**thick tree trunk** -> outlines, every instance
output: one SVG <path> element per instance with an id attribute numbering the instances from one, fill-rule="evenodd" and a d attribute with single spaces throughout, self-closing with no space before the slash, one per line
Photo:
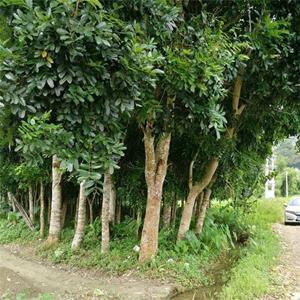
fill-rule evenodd
<path id="1" fill-rule="evenodd" d="M 140 263 L 150 259 L 155 256 L 158 246 L 158 236 L 160 216 L 161 201 L 164 181 L 167 171 L 167 164 L 171 139 L 171 134 L 167 133 L 163 134 L 158 143 L 155 150 L 154 141 L 149 124 L 147 124 L 144 133 L 145 159 L 145 175 L 147 186 L 147 204 L 141 240 L 141 249 L 139 259 Z"/>
<path id="2" fill-rule="evenodd" d="M 65 221 L 67 213 L 68 206 L 68 202 L 66 199 L 65 202 L 64 200 L 62 204 L 61 215 L 61 229 L 63 229 L 65 224 Z"/>
<path id="3" fill-rule="evenodd" d="M 33 189 L 31 184 L 29 187 L 28 200 L 29 198 L 29 215 L 32 223 L 34 224 L 35 219 L 34 212 L 34 204 Z"/>
<path id="4" fill-rule="evenodd" d="M 110 194 L 109 211 L 109 219 L 110 223 L 115 224 L 116 212 L 116 190 L 113 178 L 112 176 L 111 181 L 111 190 Z"/>
<path id="5" fill-rule="evenodd" d="M 60 161 L 56 155 L 54 155 L 52 161 L 52 196 L 51 209 L 50 224 L 49 233 L 47 241 L 50 244 L 57 244 L 60 238 L 61 228 L 61 207 L 62 203 L 61 186 L 61 176 L 62 178 L 60 171 Z"/>
<path id="6" fill-rule="evenodd" d="M 204 193 L 204 195 L 202 203 L 200 207 L 200 209 L 198 217 L 196 221 L 195 233 L 199 235 L 201 234 L 203 227 L 207 209 L 209 207 L 210 197 L 212 192 L 211 188 L 208 188 Z"/>
<path id="7" fill-rule="evenodd" d="M 112 175 L 106 172 L 104 176 L 103 191 L 102 212 L 101 216 L 102 224 L 102 231 L 101 252 L 106 254 L 109 250 L 110 233 L 109 228 L 109 213 L 110 205 L 111 189 L 111 185 Z"/>
<path id="8" fill-rule="evenodd" d="M 77 249 L 80 245 L 82 241 L 84 234 L 85 225 L 86 219 L 86 197 L 85 193 L 84 182 L 81 182 L 80 185 L 79 198 L 78 211 L 77 220 L 77 224 L 75 234 L 72 243 L 72 248 L 73 250 Z"/>
<path id="9" fill-rule="evenodd" d="M 208 185 L 211 181 L 217 169 L 219 161 L 218 158 L 214 157 L 209 163 L 204 175 L 202 179 L 198 182 L 191 186 L 190 187 L 189 193 L 183 211 L 177 238 L 178 241 L 184 239 L 187 232 L 189 230 L 192 217 L 193 210 L 194 204 L 196 199 L 199 195 Z"/>
<path id="10" fill-rule="evenodd" d="M 43 237 L 44 237 L 45 229 L 45 199 L 44 186 L 42 182 L 41 181 L 40 188 L 40 236 Z"/>
<path id="11" fill-rule="evenodd" d="M 168 203 L 164 203 L 163 208 L 163 226 L 166 228 L 170 227 L 171 221 L 172 206 Z"/>

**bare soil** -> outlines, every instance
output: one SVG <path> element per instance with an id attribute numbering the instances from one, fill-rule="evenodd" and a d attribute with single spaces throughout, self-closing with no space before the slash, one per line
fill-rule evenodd
<path id="1" fill-rule="evenodd" d="M 46 263 L 33 256 L 29 257 L 28 250 L 19 246 L 0 246 L 0 299 L 5 299 L 5 295 L 10 295 L 11 299 L 15 299 L 16 294 L 26 291 L 27 299 L 35 299 L 39 294 L 48 293 L 53 295 L 54 299 L 60 300 L 101 299 L 128 299 L 132 300 L 153 299 L 170 299 L 177 291 L 175 285 L 133 278 L 129 276 L 117 277 L 110 277 L 91 271 L 76 271 L 69 269 L 63 269 L 59 266 Z"/>
<path id="2" fill-rule="evenodd" d="M 300 225 L 291 225 L 275 224 L 273 227 L 274 231 L 278 234 L 282 242 L 283 246 L 283 254 L 281 258 L 280 262 L 274 270 L 274 293 L 263 298 L 265 300 L 273 300 L 277 299 L 284 300 L 300 300 Z"/>

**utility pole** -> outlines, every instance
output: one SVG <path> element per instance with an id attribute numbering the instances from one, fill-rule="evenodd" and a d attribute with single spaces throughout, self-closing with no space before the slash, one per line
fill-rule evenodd
<path id="1" fill-rule="evenodd" d="M 285 183 L 286 197 L 288 197 L 288 171 L 286 171 L 285 174 Z"/>

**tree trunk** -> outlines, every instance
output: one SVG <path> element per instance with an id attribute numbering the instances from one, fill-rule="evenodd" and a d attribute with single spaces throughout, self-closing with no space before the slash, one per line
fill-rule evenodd
<path id="1" fill-rule="evenodd" d="M 61 229 L 65 228 L 64 227 L 66 217 L 67 213 L 68 206 L 68 202 L 66 199 L 65 202 L 64 200 L 62 204 L 61 215 Z"/>
<path id="2" fill-rule="evenodd" d="M 80 245 L 82 241 L 84 234 L 85 225 L 86 219 L 86 198 L 84 186 L 84 182 L 80 182 L 79 200 L 78 209 L 77 224 L 75 234 L 72 243 L 72 250 L 73 250 L 77 249 Z"/>
<path id="3" fill-rule="evenodd" d="M 141 240 L 141 249 L 139 259 L 140 263 L 150 259 L 155 256 L 158 246 L 158 236 L 160 216 L 161 201 L 164 181 L 167 171 L 167 164 L 171 139 L 171 133 L 164 133 L 161 137 L 155 149 L 154 142 L 154 136 L 153 138 L 149 124 L 148 123 L 144 131 L 145 161 L 145 175 L 147 186 L 147 204 Z"/>
<path id="4" fill-rule="evenodd" d="M 48 226 L 50 226 L 51 212 L 51 201 L 50 197 L 46 197 L 48 198 L 48 209 L 47 218 Z"/>
<path id="5" fill-rule="evenodd" d="M 176 223 L 177 211 L 177 201 L 176 196 L 175 198 L 172 205 L 172 211 L 171 222 L 171 226 L 174 227 L 175 227 Z"/>
<path id="6" fill-rule="evenodd" d="M 56 155 L 54 155 L 52 161 L 52 196 L 51 209 L 50 224 L 49 233 L 47 241 L 50 244 L 57 244 L 60 238 L 61 228 L 61 207 L 62 203 L 61 184 L 60 162 L 60 161 Z"/>
<path id="7" fill-rule="evenodd" d="M 34 224 L 35 219 L 34 212 L 34 206 L 33 189 L 31 184 L 29 187 L 29 194 L 28 192 L 29 200 L 29 215 L 32 223 Z"/>
<path id="8" fill-rule="evenodd" d="M 33 231 L 35 229 L 33 224 L 30 218 L 23 207 L 22 206 L 16 199 L 14 195 L 10 192 L 8 192 L 8 197 L 10 202 L 11 201 L 16 208 L 17 208 L 25 222 L 28 227 Z"/>
<path id="9" fill-rule="evenodd" d="M 40 188 L 40 236 L 43 237 L 44 237 L 45 229 L 45 199 L 44 186 L 42 182 L 41 181 Z"/>
<path id="10" fill-rule="evenodd" d="M 189 229 L 195 200 L 200 193 L 207 187 L 211 180 L 218 166 L 219 158 L 213 158 L 210 162 L 203 178 L 200 182 L 193 184 L 192 176 L 189 177 L 189 193 L 186 204 L 183 211 L 181 222 L 178 234 L 177 240 L 182 240 Z M 245 108 L 245 104 L 241 104 L 240 98 L 243 80 L 243 75 L 245 70 L 245 66 L 241 66 L 238 71 L 237 76 L 233 85 L 232 93 L 231 106 L 232 109 L 231 114 L 235 122 L 233 122 L 234 126 L 227 128 L 224 138 L 227 139 L 233 139 L 235 132 L 237 128 L 236 125 L 239 120 L 242 113 Z M 193 168 L 193 160 L 190 167 L 190 176 Z"/>
<path id="11" fill-rule="evenodd" d="M 137 212 L 136 225 L 136 234 L 135 234 L 137 239 L 139 238 L 139 234 L 142 221 L 142 214 L 141 209 L 138 208 Z"/>
<path id="12" fill-rule="evenodd" d="M 94 217 L 93 216 L 93 203 L 89 201 L 88 200 L 89 212 L 89 223 L 92 224 L 93 222 Z"/>
<path id="13" fill-rule="evenodd" d="M 115 224 L 116 212 L 116 190 L 113 178 L 112 176 L 111 183 L 111 191 L 110 195 L 109 210 L 109 219 L 110 223 Z"/>
<path id="14" fill-rule="evenodd" d="M 163 206 L 163 226 L 166 228 L 170 227 L 171 222 L 171 218 L 172 208 L 170 204 L 169 203 L 165 203 Z"/>
<path id="15" fill-rule="evenodd" d="M 120 200 L 119 199 L 116 203 L 116 219 L 115 223 L 118 224 L 120 224 L 121 223 L 122 205 Z"/>
<path id="16" fill-rule="evenodd" d="M 198 197 L 196 200 L 196 204 L 195 217 L 196 223 L 197 221 L 199 218 L 199 217 L 201 210 L 202 205 L 204 196 L 204 192 L 202 192 Z"/>
<path id="17" fill-rule="evenodd" d="M 207 209 L 209 205 L 210 199 L 211 194 L 212 192 L 211 188 L 208 188 L 204 193 L 204 195 L 202 203 L 200 206 L 200 209 L 198 217 L 196 221 L 195 233 L 199 235 L 201 234 L 203 227 Z"/>
<path id="18" fill-rule="evenodd" d="M 107 173 L 106 172 L 104 176 L 103 191 L 102 212 L 101 216 L 102 224 L 102 234 L 101 249 L 101 253 L 107 253 L 109 250 L 110 233 L 109 228 L 109 210 L 110 206 L 111 188 L 111 182 L 112 178 L 111 174 Z"/>
<path id="19" fill-rule="evenodd" d="M 14 212 L 18 211 L 16 210 L 16 206 L 12 198 L 12 195 L 9 191 L 8 193 L 8 199 L 11 204 L 13 211 Z"/>
<path id="20" fill-rule="evenodd" d="M 194 204 L 196 199 L 199 195 L 208 185 L 211 181 L 217 169 L 219 161 L 218 158 L 214 157 L 209 163 L 207 168 L 203 177 L 200 181 L 195 183 L 194 185 L 190 186 L 189 193 L 183 211 L 177 238 L 178 241 L 184 239 L 187 232 L 189 230 L 192 217 L 193 210 Z"/>

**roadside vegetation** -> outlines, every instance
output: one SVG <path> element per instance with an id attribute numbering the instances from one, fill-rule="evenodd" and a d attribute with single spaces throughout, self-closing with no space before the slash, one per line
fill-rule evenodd
<path id="1" fill-rule="evenodd" d="M 286 198 L 278 198 L 273 200 L 260 200 L 253 208 L 253 212 L 245 216 L 245 222 L 252 225 L 252 235 L 248 242 L 246 247 L 240 251 L 240 258 L 235 265 L 230 271 L 231 275 L 229 280 L 225 285 L 219 297 L 227 300 L 236 299 L 236 300 L 243 299 L 248 300 L 259 298 L 268 293 L 272 287 L 274 280 L 271 269 L 278 264 L 278 260 L 282 249 L 278 236 L 273 231 L 271 226 L 275 223 L 283 223 L 283 204 L 287 202 Z"/>
<path id="2" fill-rule="evenodd" d="M 65 264 L 70 267 L 83 268 L 95 268 L 111 275 L 131 274 L 137 277 L 161 279 L 176 282 L 186 288 L 195 288 L 205 285 L 224 284 L 224 288 L 219 295 L 220 299 L 252 299 L 263 295 L 268 292 L 272 281 L 271 268 L 275 265 L 281 249 L 279 241 L 272 229 L 272 224 L 282 222 L 284 197 L 273 200 L 259 200 L 251 199 L 251 212 L 242 211 L 243 208 L 237 208 L 232 205 L 232 201 L 213 201 L 211 208 L 209 208 L 202 235 L 199 240 L 192 231 L 187 234 L 187 239 L 176 244 L 173 248 L 168 247 L 176 238 L 176 232 L 171 229 L 160 231 L 159 240 L 161 247 L 156 258 L 149 263 L 139 264 L 138 259 L 138 254 L 135 250 L 138 244 L 135 234 L 136 223 L 129 219 L 118 225 L 112 233 L 111 252 L 105 255 L 101 254 L 98 250 L 100 246 L 99 233 L 101 225 L 98 219 L 86 228 L 85 236 L 80 249 L 72 251 L 70 243 L 75 230 L 69 227 L 63 230 L 61 241 L 59 245 L 49 247 L 44 240 L 39 240 L 38 234 L 32 232 L 20 218 L 16 223 L 11 219 L 0 218 L 0 244 L 18 243 L 35 249 L 35 254 L 56 264 Z"/>

